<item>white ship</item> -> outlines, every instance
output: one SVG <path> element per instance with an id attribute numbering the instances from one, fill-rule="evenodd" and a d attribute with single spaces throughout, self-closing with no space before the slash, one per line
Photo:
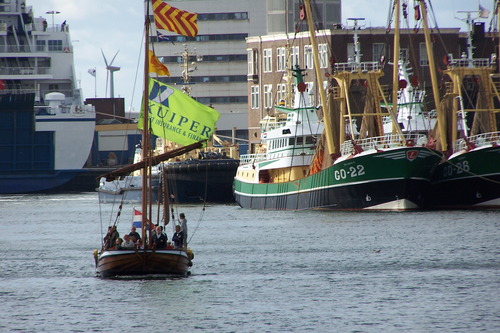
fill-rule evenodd
<path id="1" fill-rule="evenodd" d="M 55 188 L 67 182 L 83 171 L 92 146 L 95 124 L 95 113 L 92 107 L 83 105 L 81 91 L 76 85 L 70 27 L 65 21 L 61 24 L 53 24 L 53 17 L 45 18 L 35 14 L 34 9 L 23 1 L 0 2 L 0 111 L 3 120 L 0 126 L 0 193 L 21 193 L 36 192 Z"/>

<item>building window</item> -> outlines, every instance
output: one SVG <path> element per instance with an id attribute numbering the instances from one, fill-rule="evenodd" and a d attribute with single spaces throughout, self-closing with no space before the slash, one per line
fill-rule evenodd
<path id="1" fill-rule="evenodd" d="M 314 69 L 313 62 L 312 45 L 306 45 L 304 48 L 304 60 L 305 68 L 308 69 Z"/>
<path id="2" fill-rule="evenodd" d="M 381 58 L 381 57 L 385 55 L 385 44 L 383 43 L 373 43 L 372 46 L 372 61 L 376 61 L 378 62 Z"/>
<path id="3" fill-rule="evenodd" d="M 62 45 L 62 40 L 49 40 L 48 43 L 48 50 L 51 51 L 61 51 L 63 50 Z"/>
<path id="4" fill-rule="evenodd" d="M 263 50 L 264 64 L 264 72 L 272 72 L 272 49 L 265 49 Z"/>
<path id="5" fill-rule="evenodd" d="M 256 49 L 249 49 L 247 50 L 248 66 L 248 74 L 251 75 L 257 75 L 258 73 L 258 50 Z"/>
<path id="6" fill-rule="evenodd" d="M 310 103 L 313 107 L 315 104 L 315 100 L 314 87 L 314 83 L 312 82 L 306 82 L 307 88 L 307 93 L 309 97 Z"/>
<path id="7" fill-rule="evenodd" d="M 280 47 L 282 48 L 277 48 L 277 71 L 285 71 L 286 69 L 286 51 L 284 47 Z"/>
<path id="8" fill-rule="evenodd" d="M 425 43 L 420 43 L 419 46 L 420 65 L 421 66 L 427 66 L 429 65 L 427 52 Z"/>
<path id="9" fill-rule="evenodd" d="M 406 48 L 401 48 L 400 51 L 400 60 L 405 61 L 403 62 L 409 61 L 409 50 Z"/>
<path id="10" fill-rule="evenodd" d="M 300 66 L 299 59 L 299 48 L 298 46 L 295 46 L 291 47 L 291 61 L 292 69 L 296 67 L 296 66 Z"/>
<path id="11" fill-rule="evenodd" d="M 347 43 L 347 56 L 348 62 L 353 62 L 355 60 L 354 53 L 354 43 Z"/>
<path id="12" fill-rule="evenodd" d="M 267 110 L 267 108 L 271 108 L 273 106 L 272 85 L 264 85 L 264 106 Z"/>
<path id="13" fill-rule="evenodd" d="M 326 44 L 319 44 L 318 46 L 319 60 L 320 64 L 320 68 L 328 68 L 328 45 Z"/>
<path id="14" fill-rule="evenodd" d="M 214 13 L 198 14 L 197 18 L 199 22 L 200 21 L 210 21 L 231 20 L 247 20 L 248 18 L 248 12 L 234 12 L 232 13 Z"/>
<path id="15" fill-rule="evenodd" d="M 251 86 L 251 108 L 254 109 L 258 109 L 259 107 L 259 86 Z"/>
<path id="16" fill-rule="evenodd" d="M 284 83 L 279 83 L 281 84 L 277 84 L 277 96 L 278 102 L 281 106 L 281 101 L 287 102 L 286 101 L 286 84 Z"/>

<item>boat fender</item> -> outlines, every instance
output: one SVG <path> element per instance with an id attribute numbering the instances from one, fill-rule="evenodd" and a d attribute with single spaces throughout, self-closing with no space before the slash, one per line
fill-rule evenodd
<path id="1" fill-rule="evenodd" d="M 192 250 L 190 249 L 188 249 L 187 252 L 188 258 L 191 260 L 195 259 L 194 258 L 194 254 Z"/>
<path id="2" fill-rule="evenodd" d="M 94 249 L 93 254 L 96 266 L 97 268 L 98 256 L 98 250 L 96 249 Z"/>
<path id="3" fill-rule="evenodd" d="M 406 141 L 406 146 L 412 147 L 415 146 L 415 141 L 411 139 L 407 140 Z"/>

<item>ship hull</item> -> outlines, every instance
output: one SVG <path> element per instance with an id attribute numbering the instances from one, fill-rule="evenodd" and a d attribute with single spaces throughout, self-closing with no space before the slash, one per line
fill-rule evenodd
<path id="1" fill-rule="evenodd" d="M 51 190 L 61 186 L 73 179 L 79 174 L 84 171 L 76 170 L 71 171 L 67 170 L 68 171 L 58 171 L 42 173 L 12 174 L 0 174 L 0 181 L 2 185 L 0 187 L 0 194 L 15 194 L 41 192 Z"/>
<path id="2" fill-rule="evenodd" d="M 191 262 L 186 251 L 181 250 L 108 250 L 100 253 L 96 260 L 96 271 L 97 275 L 103 278 L 107 278 L 133 276 L 170 275 L 187 276 Z"/>
<path id="3" fill-rule="evenodd" d="M 202 202 L 221 203 L 230 203 L 234 202 L 234 198 L 232 194 L 232 183 L 240 161 L 233 159 L 215 159 L 213 160 L 193 160 L 168 163 L 163 166 L 166 172 L 167 187 L 174 197 L 174 203 L 198 203 Z M 141 176 L 128 176 L 122 181 L 122 185 L 117 184 L 113 187 L 109 187 L 110 184 L 102 185 L 98 188 L 100 202 L 107 203 L 121 201 L 128 203 L 138 203 L 142 202 L 141 188 L 142 190 Z M 156 201 L 162 197 L 158 190 L 159 184 L 159 179 L 157 175 L 152 180 L 153 196 L 153 200 Z"/>
<path id="4" fill-rule="evenodd" d="M 404 210 L 415 209 L 425 206 L 429 194 L 431 177 L 434 170 L 441 159 L 441 154 L 426 148 L 414 147 L 374 153 L 353 157 L 339 162 L 313 175 L 292 182 L 263 184 L 245 182 L 235 178 L 234 186 L 235 200 L 241 207 L 252 209 L 285 210 L 322 209 L 333 210 L 371 209 L 378 210 Z"/>
<path id="5" fill-rule="evenodd" d="M 35 114 L 34 103 L 34 94 L 0 94 L 0 115 L 3 119 L 0 128 L 0 194 L 14 194 L 40 192 L 54 189 L 68 182 L 80 173 L 84 172 L 83 167 L 88 157 L 91 148 L 95 123 L 95 115 L 79 114 L 48 115 L 40 116 Z"/>
<path id="6" fill-rule="evenodd" d="M 433 195 L 431 203 L 432 208 L 449 209 L 492 208 L 500 209 L 500 146 L 489 147 L 473 150 L 453 157 L 438 166 L 432 185 L 432 191 Z"/>

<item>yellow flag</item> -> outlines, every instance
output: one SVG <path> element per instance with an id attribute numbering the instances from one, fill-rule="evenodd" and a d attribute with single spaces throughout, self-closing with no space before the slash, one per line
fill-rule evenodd
<path id="1" fill-rule="evenodd" d="M 148 55 L 149 53 L 149 72 L 151 73 L 155 73 L 158 75 L 163 75 L 170 76 L 169 70 L 168 69 L 165 65 L 161 63 L 155 55 L 152 50 L 149 50 Z"/>
<path id="2" fill-rule="evenodd" d="M 217 121 L 220 116 L 219 112 L 212 108 L 202 104 L 180 91 L 172 87 L 150 78 L 149 81 L 149 97 L 148 114 L 149 126 L 153 134 L 182 145 L 187 145 L 210 138 L 214 131 Z M 143 129 L 143 110 L 141 110 L 138 126 L 139 129 Z"/>

